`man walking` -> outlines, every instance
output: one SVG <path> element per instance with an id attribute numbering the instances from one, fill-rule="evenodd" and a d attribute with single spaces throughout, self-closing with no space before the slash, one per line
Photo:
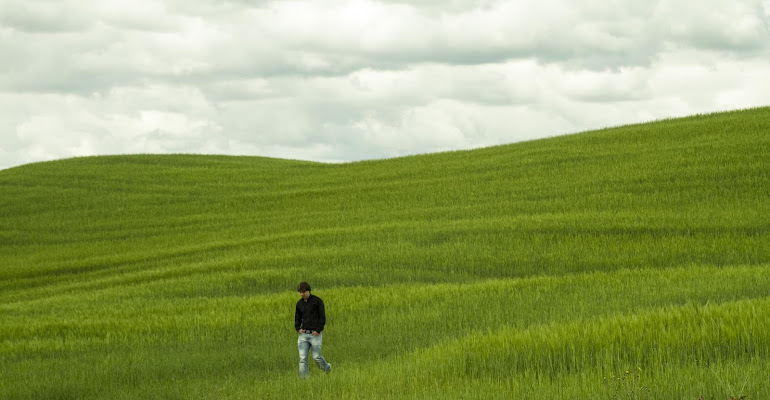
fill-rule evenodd
<path id="1" fill-rule="evenodd" d="M 299 372 L 300 378 L 309 378 L 307 358 L 310 350 L 312 350 L 312 356 L 318 367 L 329 373 L 331 370 L 331 365 L 325 360 L 321 354 L 323 335 L 323 331 L 326 321 L 324 305 L 323 301 L 318 297 L 311 294 L 311 286 L 306 282 L 301 282 L 297 288 L 302 298 L 296 303 L 295 314 L 295 329 L 299 335 L 298 341 L 299 359 Z"/>

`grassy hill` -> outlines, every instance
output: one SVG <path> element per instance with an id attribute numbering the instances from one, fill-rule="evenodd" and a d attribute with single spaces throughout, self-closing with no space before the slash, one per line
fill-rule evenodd
<path id="1" fill-rule="evenodd" d="M 637 398 L 726 399 L 730 397 L 770 398 L 770 113 L 768 107 L 627 126 L 490 148 L 343 164 L 328 164 L 264 158 L 189 155 L 88 157 L 32 164 L 0 172 L 0 398 L 120 399 L 139 398 L 280 399 L 300 396 L 315 398 Z M 312 369 L 310 381 L 298 381 L 293 311 L 298 281 L 307 280 L 328 306 L 323 355 L 335 366 L 331 376 Z"/>

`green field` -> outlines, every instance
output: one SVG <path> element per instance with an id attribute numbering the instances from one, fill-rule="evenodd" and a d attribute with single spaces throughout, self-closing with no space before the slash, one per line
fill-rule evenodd
<path id="1" fill-rule="evenodd" d="M 266 158 L 193 155 L 101 156 L 38 163 L 0 171 L 0 399 L 433 399 L 693 399 L 770 399 L 770 107 L 624 126 L 504 146 L 372 161 L 332 164 Z M 326 303 L 327 317 L 323 354 L 335 367 L 328 377 L 311 364 L 311 380 L 299 381 L 293 316 L 297 284 L 305 279 Z"/>

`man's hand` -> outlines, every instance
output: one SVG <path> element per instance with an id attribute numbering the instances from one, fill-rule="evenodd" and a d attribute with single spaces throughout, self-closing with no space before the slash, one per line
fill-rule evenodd
<path id="1" fill-rule="evenodd" d="M 320 334 L 319 332 L 313 331 L 312 335 L 315 336 L 319 336 Z"/>
<path id="2" fill-rule="evenodd" d="M 303 328 L 302 330 L 301 328 L 298 332 L 299 334 L 303 334 L 304 332 Z"/>

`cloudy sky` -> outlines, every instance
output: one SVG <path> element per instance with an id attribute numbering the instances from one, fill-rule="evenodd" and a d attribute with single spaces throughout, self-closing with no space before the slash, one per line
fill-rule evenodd
<path id="1" fill-rule="evenodd" d="M 38 161 L 86 155 L 138 153 L 184 153 L 254 155 L 333 162 L 361 160 L 486 146 L 676 116 L 770 104 L 770 0 L 548 0 L 324 0 L 302 1 L 189 0 L 1 0 L 0 5 L 0 169 Z"/>

